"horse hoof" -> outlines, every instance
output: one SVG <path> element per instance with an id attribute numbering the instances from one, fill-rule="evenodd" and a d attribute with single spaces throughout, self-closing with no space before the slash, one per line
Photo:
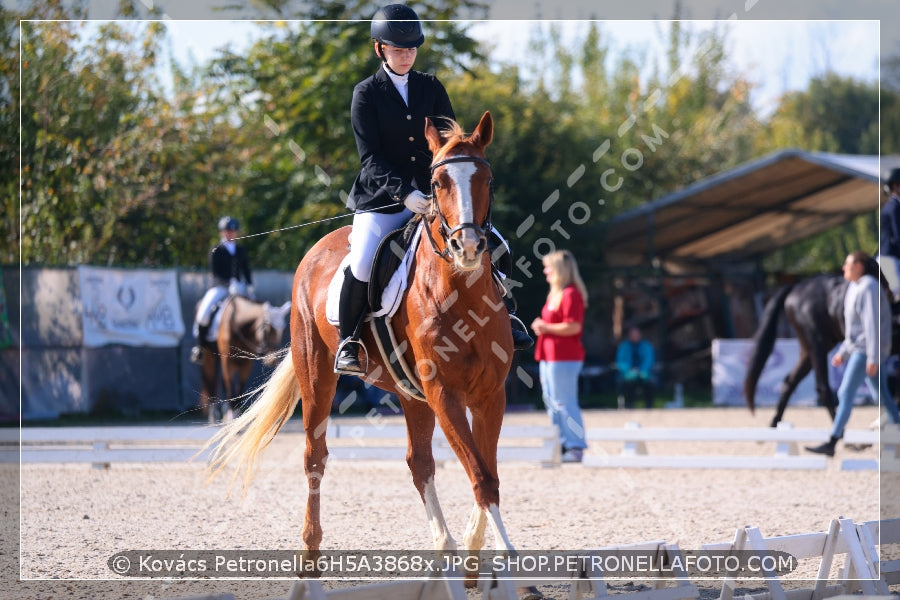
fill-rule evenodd
<path id="1" fill-rule="evenodd" d="M 854 444 L 845 444 L 844 447 L 852 451 L 856 452 L 860 452 L 868 449 L 873 446 L 870 444 Z"/>
<path id="2" fill-rule="evenodd" d="M 298 578 L 320 578 L 322 574 L 318 567 L 318 559 L 321 554 L 317 551 L 311 551 L 305 550 L 296 553 L 296 556 L 298 568 L 295 574 Z"/>
<path id="3" fill-rule="evenodd" d="M 535 586 L 530 586 L 526 588 L 519 588 L 518 592 L 520 595 L 520 600 L 544 600 L 544 596 Z"/>

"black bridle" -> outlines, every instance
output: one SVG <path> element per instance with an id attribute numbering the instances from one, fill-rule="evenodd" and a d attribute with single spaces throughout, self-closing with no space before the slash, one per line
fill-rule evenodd
<path id="1" fill-rule="evenodd" d="M 426 228 L 428 238 L 435 253 L 445 260 L 450 261 L 450 238 L 456 233 L 465 229 L 472 229 L 476 235 L 484 244 L 485 250 L 487 247 L 487 233 L 491 228 L 491 214 L 494 192 L 493 179 L 492 175 L 489 182 L 489 203 L 487 213 L 483 224 L 479 225 L 473 222 L 463 222 L 455 227 L 451 228 L 439 207 L 433 190 L 435 186 L 434 177 L 434 171 L 438 168 L 451 163 L 470 162 L 484 164 L 490 169 L 490 164 L 486 159 L 470 156 L 455 156 L 437 162 L 431 165 L 432 183 L 432 192 L 431 196 L 432 206 L 432 212 L 439 219 L 439 233 L 444 244 L 444 250 L 439 250 L 437 245 L 431 234 L 430 228 Z"/>

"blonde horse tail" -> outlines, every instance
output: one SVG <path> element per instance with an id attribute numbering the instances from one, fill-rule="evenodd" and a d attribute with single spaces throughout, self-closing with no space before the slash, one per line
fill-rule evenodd
<path id="1" fill-rule="evenodd" d="M 292 355 L 289 348 L 284 357 L 269 379 L 258 388 L 252 391 L 248 396 L 258 396 L 255 402 L 238 418 L 225 425 L 211 438 L 202 451 L 213 449 L 207 467 L 209 481 L 216 477 L 228 464 L 234 462 L 236 467 L 229 486 L 230 492 L 239 475 L 243 471 L 243 490 L 245 494 L 258 469 L 257 459 L 259 454 L 272 440 L 280 429 L 292 415 L 300 397 L 300 391 L 293 367 Z"/>

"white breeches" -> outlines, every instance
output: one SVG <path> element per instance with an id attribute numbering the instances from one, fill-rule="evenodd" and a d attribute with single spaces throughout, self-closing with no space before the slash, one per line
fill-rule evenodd
<path id="1" fill-rule="evenodd" d="M 214 286 L 206 292 L 198 306 L 196 318 L 195 319 L 197 324 L 205 326 L 209 326 L 213 307 L 220 301 L 227 297 L 229 292 L 226 286 Z"/>
<path id="2" fill-rule="evenodd" d="M 391 232 L 401 227 L 414 216 L 410 210 L 404 208 L 402 212 L 385 214 L 374 212 L 356 213 L 353 218 L 352 229 L 350 236 L 350 259 L 349 264 L 353 275 L 358 281 L 369 282 L 371 269 L 378 246 L 383 238 Z"/>

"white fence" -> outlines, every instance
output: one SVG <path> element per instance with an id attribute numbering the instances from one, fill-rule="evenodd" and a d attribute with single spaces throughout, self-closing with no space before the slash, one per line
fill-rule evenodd
<path id="1" fill-rule="evenodd" d="M 219 429 L 214 426 L 120 426 L 116 427 L 42 427 L 20 429 L 9 429 L 0 430 L 0 462 L 45 463 L 91 463 L 96 467 L 107 467 L 116 462 L 180 462 L 206 459 L 206 455 L 199 453 L 202 447 Z M 405 460 L 407 432 L 404 425 L 354 425 L 330 424 L 326 431 L 332 460 Z M 560 457 L 557 429 L 551 426 L 524 426 L 506 425 L 501 430 L 501 442 L 498 448 L 498 460 L 536 462 L 546 466 L 559 465 Z M 439 427 L 434 434 L 433 450 L 436 462 L 456 461 L 456 457 Z M 283 431 L 302 432 L 294 423 L 288 423 Z"/>
<path id="2" fill-rule="evenodd" d="M 759 572 L 741 579 L 743 586 L 758 590 L 741 594 L 742 600 L 815 600 L 857 594 L 852 597 L 891 598 L 889 586 L 900 583 L 900 560 L 881 560 L 881 548 L 900 543 L 900 519 L 854 523 L 851 519 L 839 518 L 831 521 L 825 531 L 802 534 L 764 537 L 758 527 L 740 527 L 731 541 L 707 544 L 701 547 L 697 556 L 736 557 L 750 553 L 758 557 L 780 552 L 791 559 L 791 566 L 809 562 L 817 572 L 815 581 L 784 579 L 763 560 Z M 483 600 L 518 600 L 517 587 L 568 584 L 567 599 L 579 600 L 695 600 L 700 598 L 700 590 L 681 565 L 688 565 L 686 557 L 676 544 L 655 540 L 585 551 L 625 556 L 636 553 L 650 553 L 657 557 L 651 564 L 656 565 L 632 579 L 646 580 L 651 584 L 632 591 L 609 593 L 614 582 L 605 580 L 603 572 L 591 568 L 589 563 L 576 563 L 567 570 L 565 579 L 550 581 L 546 579 L 512 579 L 494 571 L 477 579 L 477 597 Z M 380 583 L 348 588 L 326 589 L 319 580 L 302 580 L 293 584 L 287 597 L 278 600 L 464 600 L 468 597 L 459 573 L 446 577 Z M 738 582 L 734 577 L 725 575 L 707 583 L 706 588 L 718 589 L 719 600 L 733 600 Z M 234 600 L 231 596 L 193 597 L 179 600 Z M 812 587 L 799 587 L 808 582 Z"/>
<path id="3" fill-rule="evenodd" d="M 642 428 L 638 423 L 628 423 L 624 428 L 592 428 L 585 431 L 588 442 L 614 442 L 622 444 L 621 453 L 591 452 L 584 455 L 583 465 L 589 467 L 626 468 L 807 469 L 825 469 L 830 461 L 825 456 L 806 454 L 800 445 L 827 442 L 830 432 L 824 429 L 797 429 L 784 422 L 777 428 Z M 198 452 L 218 429 L 213 426 L 120 426 L 116 427 L 61 427 L 29 428 L 19 429 L 0 429 L 0 461 L 29 463 L 40 462 L 78 463 L 88 462 L 104 468 L 115 462 L 177 462 L 206 459 Z M 332 424 L 327 429 L 331 458 L 338 460 L 404 460 L 407 448 L 405 425 Z M 497 460 L 531 462 L 551 467 L 560 465 L 560 450 L 556 428 L 552 426 L 506 425 L 502 427 Z M 871 446 L 881 443 L 881 469 L 900 472 L 900 427 L 888 425 L 880 432 L 873 430 L 846 430 L 843 443 Z M 659 451 L 659 446 L 670 442 L 714 443 L 751 442 L 772 447 L 769 454 L 726 455 L 716 454 L 667 454 Z M 435 460 L 439 463 L 457 460 L 440 428 L 435 431 L 433 446 Z M 840 466 L 846 470 L 879 469 L 879 459 L 843 459 Z M 297 422 L 288 422 L 283 431 L 301 433 Z M 18 445 L 21 440 L 21 456 Z"/>

